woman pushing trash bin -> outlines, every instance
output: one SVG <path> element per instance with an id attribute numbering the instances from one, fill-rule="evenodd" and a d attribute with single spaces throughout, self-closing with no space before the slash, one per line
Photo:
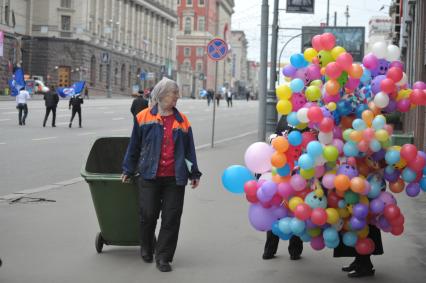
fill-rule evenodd
<path id="1" fill-rule="evenodd" d="M 170 263 L 173 259 L 177 243 L 181 217 L 183 208 L 185 188 L 189 178 L 193 189 L 197 187 L 202 174 L 198 169 L 192 130 L 187 117 L 176 109 L 176 103 L 179 97 L 179 89 L 176 82 L 164 77 L 154 88 L 151 94 L 153 106 L 145 109 L 137 114 L 132 133 L 123 164 L 122 182 L 127 182 L 131 176 L 139 174 L 137 181 L 139 189 L 139 196 L 141 223 L 141 258 L 148 263 L 153 262 L 154 250 L 157 268 L 163 272 L 172 271 Z M 160 211 L 161 211 L 161 226 L 155 248 L 153 244 L 155 230 Z"/>

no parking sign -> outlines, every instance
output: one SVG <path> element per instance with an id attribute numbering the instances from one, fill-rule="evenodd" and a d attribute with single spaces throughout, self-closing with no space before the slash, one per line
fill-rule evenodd
<path id="1" fill-rule="evenodd" d="M 227 43 L 223 40 L 219 38 L 215 38 L 208 43 L 207 47 L 207 51 L 209 58 L 215 61 L 219 61 L 226 57 L 226 56 L 228 52 L 228 47 Z"/>

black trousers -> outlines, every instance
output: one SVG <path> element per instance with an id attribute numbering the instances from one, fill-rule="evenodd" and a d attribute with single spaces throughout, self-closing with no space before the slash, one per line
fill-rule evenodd
<path id="1" fill-rule="evenodd" d="M 28 109 L 27 104 L 21 103 L 20 102 L 17 106 L 18 112 L 18 120 L 20 125 L 25 124 L 25 121 L 28 114 Z"/>
<path id="2" fill-rule="evenodd" d="M 51 111 L 52 113 L 52 126 L 56 125 L 55 124 L 56 118 L 56 107 L 46 107 L 46 111 L 44 120 L 43 125 L 44 126 L 45 126 L 50 113 Z"/>
<path id="3" fill-rule="evenodd" d="M 154 180 L 144 180 L 140 177 L 138 181 L 139 193 L 140 213 L 141 249 L 145 250 L 148 254 L 153 254 L 155 248 L 155 256 L 156 260 L 161 260 L 171 262 L 173 259 L 177 245 L 180 224 L 184 201 L 185 187 L 176 185 L 175 177 L 160 177 Z M 155 235 L 155 231 L 160 212 L 161 212 L 161 225 L 158 236 L 156 246 L 153 248 L 153 242 Z"/>
<path id="4" fill-rule="evenodd" d="M 280 238 L 272 233 L 272 231 L 268 231 L 267 233 L 266 244 L 265 242 L 264 252 L 267 253 L 275 254 L 277 251 Z M 289 241 L 288 251 L 290 255 L 301 255 L 303 250 L 303 242 L 299 237 L 295 236 L 293 236 Z"/>
<path id="5" fill-rule="evenodd" d="M 79 125 L 80 127 L 82 122 L 81 117 L 81 108 L 72 108 L 72 114 L 70 122 L 71 125 L 76 113 L 78 113 L 79 123 Z"/>
<path id="6" fill-rule="evenodd" d="M 225 101 L 227 101 L 227 105 L 228 107 L 232 107 L 232 98 L 229 98 Z"/>

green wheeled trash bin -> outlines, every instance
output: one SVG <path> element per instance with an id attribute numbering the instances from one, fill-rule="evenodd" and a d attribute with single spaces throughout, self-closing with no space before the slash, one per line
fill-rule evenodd
<path id="1" fill-rule="evenodd" d="M 102 252 L 103 245 L 135 246 L 140 244 L 139 210 L 137 185 L 133 182 L 125 184 L 121 182 L 121 175 L 122 171 L 121 166 L 129 141 L 129 137 L 103 137 L 96 140 L 91 149 L 86 162 L 81 171 L 81 175 L 89 185 L 90 190 L 93 202 L 100 228 L 100 232 L 96 236 L 95 246 L 98 253 Z"/>

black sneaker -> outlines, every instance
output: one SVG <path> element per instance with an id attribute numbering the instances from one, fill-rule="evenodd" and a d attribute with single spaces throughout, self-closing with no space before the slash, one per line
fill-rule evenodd
<path id="1" fill-rule="evenodd" d="M 172 269 L 169 262 L 168 262 L 161 260 L 157 260 L 156 262 L 156 266 L 159 271 L 164 272 L 168 272 L 172 271 Z"/>
<path id="2" fill-rule="evenodd" d="M 357 264 L 354 262 L 353 262 L 347 266 L 342 267 L 342 271 L 346 272 L 350 272 L 356 269 L 357 268 Z"/>
<path id="3" fill-rule="evenodd" d="M 375 272 L 376 271 L 372 268 L 368 268 L 370 269 L 357 269 L 353 270 L 348 273 L 348 277 L 353 278 L 366 277 L 370 276 L 374 276 Z"/>
<path id="4" fill-rule="evenodd" d="M 72 126 L 71 122 L 69 125 L 69 128 L 73 127 Z"/>
<path id="5" fill-rule="evenodd" d="M 297 260 L 301 259 L 301 255 L 299 254 L 290 254 L 290 259 L 293 260 Z"/>
<path id="6" fill-rule="evenodd" d="M 262 256 L 262 259 L 266 260 L 273 259 L 275 257 L 275 253 L 269 251 L 265 251 Z"/>

